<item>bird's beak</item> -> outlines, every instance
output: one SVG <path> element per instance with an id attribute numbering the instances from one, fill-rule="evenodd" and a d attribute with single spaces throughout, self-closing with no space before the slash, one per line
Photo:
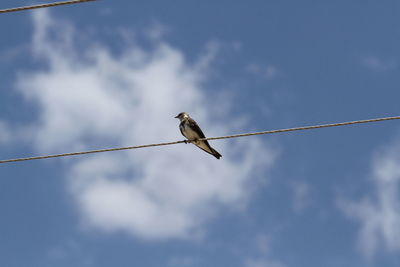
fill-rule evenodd
<path id="1" fill-rule="evenodd" d="M 173 118 L 178 118 L 180 116 L 178 115 Z"/>

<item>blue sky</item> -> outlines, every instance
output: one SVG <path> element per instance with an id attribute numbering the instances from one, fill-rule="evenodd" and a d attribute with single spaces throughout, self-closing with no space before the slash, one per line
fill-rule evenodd
<path id="1" fill-rule="evenodd" d="M 202 1 L 104 1 L 1 15 L 0 70 L 0 158 L 4 159 L 44 154 L 182 140 L 175 115 L 183 110 L 189 112 L 209 136 L 399 115 L 400 17 L 399 1 Z M 157 266 L 180 267 L 215 266 L 249 267 L 342 266 L 400 266 L 400 128 L 397 121 L 379 123 L 229 140 L 212 141 L 212 145 L 224 156 L 219 161 L 191 145 L 182 145 L 68 158 L 6 164 L 0 165 L 0 266 Z M 0 8 L 28 5 L 33 2 L 3 0 Z"/>

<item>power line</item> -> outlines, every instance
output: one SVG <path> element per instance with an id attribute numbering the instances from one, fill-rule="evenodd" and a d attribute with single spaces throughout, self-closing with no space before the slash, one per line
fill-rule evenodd
<path id="1" fill-rule="evenodd" d="M 98 0 L 73 0 L 69 1 L 64 1 L 51 3 L 41 4 L 36 5 L 19 7 L 6 9 L 2 9 L 1 8 L 0 13 L 6 13 L 19 11 L 28 10 L 34 9 L 51 7 L 64 5 L 75 4 L 86 2 L 96 1 Z"/>
<path id="2" fill-rule="evenodd" d="M 371 119 L 345 122 L 337 123 L 316 125 L 282 129 L 240 134 L 199 139 L 200 140 L 216 140 L 233 138 L 250 136 L 279 133 L 297 131 L 324 128 L 357 124 L 377 122 L 381 121 L 396 120 L 400 119 L 400 116 L 393 117 L 387 117 Z M 106 152 L 125 150 L 144 148 L 160 146 L 173 145 L 177 144 L 191 142 L 188 140 L 183 140 L 181 141 L 169 142 L 144 145 L 114 148 L 94 150 L 87 151 L 58 154 L 42 156 L 37 156 L 24 158 L 20 158 L 4 160 L 0 160 L 0 163 L 6 163 L 23 161 L 43 159 L 53 158 L 60 157 L 73 156 Z"/>

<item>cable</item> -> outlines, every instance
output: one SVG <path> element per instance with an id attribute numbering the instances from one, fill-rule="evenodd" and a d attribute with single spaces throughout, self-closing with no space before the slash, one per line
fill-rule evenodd
<path id="1" fill-rule="evenodd" d="M 0 13 L 6 13 L 19 11 L 28 10 L 34 9 L 51 7 L 64 5 L 81 3 L 85 2 L 98 1 L 96 0 L 74 0 L 70 1 L 64 1 L 52 3 L 43 4 L 28 6 L 19 7 L 15 8 L 3 9 L 0 10 Z"/>
<path id="2" fill-rule="evenodd" d="M 286 132 L 297 131 L 314 129 L 332 127 L 349 125 L 367 123 L 383 121 L 400 119 L 400 116 L 395 116 L 393 117 L 388 117 L 372 119 L 353 121 L 337 123 L 327 124 L 318 125 L 312 126 L 308 126 L 292 128 L 273 130 L 259 132 L 251 133 L 239 134 L 227 136 L 216 137 L 208 138 L 203 139 L 205 140 L 216 140 L 223 139 L 240 137 L 257 135 L 270 134 Z"/>
<path id="3" fill-rule="evenodd" d="M 337 123 L 308 126 L 292 128 L 273 130 L 258 132 L 232 135 L 199 139 L 200 140 L 216 140 L 233 138 L 259 135 L 279 133 L 314 129 L 332 127 L 349 125 L 367 123 L 383 121 L 394 120 L 400 119 L 400 116 L 393 117 L 388 117 L 372 119 L 353 121 Z M 80 155 L 107 152 L 124 150 L 144 148 L 160 146 L 172 145 L 182 143 L 191 142 L 188 140 L 179 141 L 153 144 L 135 146 L 114 148 L 106 149 L 92 150 L 88 151 L 67 153 L 50 155 L 42 156 L 37 156 L 24 158 L 20 158 L 4 160 L 0 160 L 0 163 L 6 163 L 24 161 L 42 159 Z"/>

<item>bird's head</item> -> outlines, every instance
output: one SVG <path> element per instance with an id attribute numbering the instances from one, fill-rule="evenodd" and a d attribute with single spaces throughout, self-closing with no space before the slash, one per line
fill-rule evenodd
<path id="1" fill-rule="evenodd" d="M 177 118 L 181 121 L 185 119 L 189 118 L 189 114 L 185 112 L 182 112 L 180 113 L 176 116 L 174 117 Z"/>

